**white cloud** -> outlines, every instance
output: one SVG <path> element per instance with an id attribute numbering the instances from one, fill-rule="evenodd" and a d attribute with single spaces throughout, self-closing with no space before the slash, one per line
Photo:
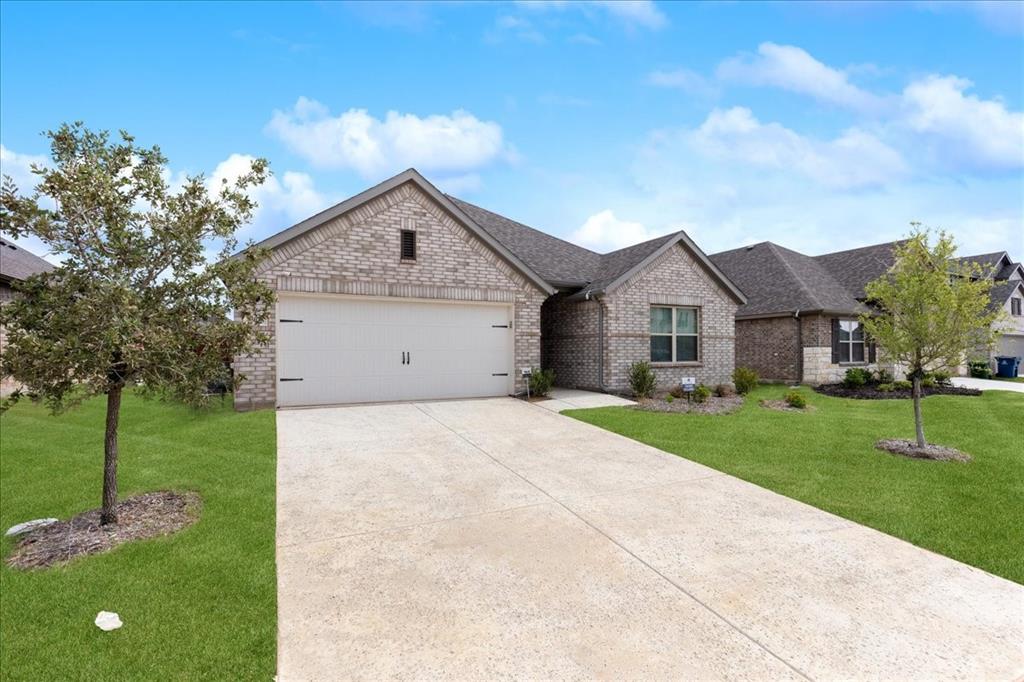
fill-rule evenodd
<path id="1" fill-rule="evenodd" d="M 954 76 L 932 75 L 912 83 L 904 89 L 902 99 L 902 123 L 911 130 L 931 140 L 935 146 L 935 153 L 945 165 L 962 166 L 979 169 L 1015 169 L 1024 166 L 1024 112 L 1009 111 L 1003 102 L 996 100 L 983 100 L 972 94 L 964 93 L 973 84 L 968 80 Z"/>
<path id="2" fill-rule="evenodd" d="M 633 25 L 650 29 L 659 29 L 667 25 L 668 21 L 666 16 L 657 8 L 652 0 L 596 0 L 593 4 L 603 7 L 613 17 L 623 20 Z"/>
<path id="3" fill-rule="evenodd" d="M 834 188 L 857 188 L 881 185 L 907 173 L 907 167 L 899 153 L 869 133 L 856 128 L 849 129 L 833 140 L 821 141 L 803 136 L 777 123 L 761 123 L 745 107 L 734 107 L 727 110 L 714 109 L 698 129 L 684 133 L 692 149 L 709 158 L 739 162 L 746 165 L 777 170 L 783 172 L 796 171 L 812 181 Z"/>
<path id="4" fill-rule="evenodd" d="M 700 74 L 687 68 L 678 68 L 669 70 L 656 70 L 647 75 L 647 83 L 659 87 L 677 89 L 696 95 L 709 96 L 716 93 L 716 87 Z"/>
<path id="5" fill-rule="evenodd" d="M 254 235 L 262 235 L 279 231 L 324 209 L 332 202 L 315 188 L 313 178 L 308 174 L 292 171 L 285 171 L 279 175 L 273 175 L 263 184 L 250 190 L 249 195 L 258 205 L 250 225 L 244 231 Z M 254 157 L 249 155 L 235 153 L 219 163 L 207 179 L 207 186 L 210 192 L 218 192 L 224 179 L 230 184 L 249 170 Z"/>
<path id="6" fill-rule="evenodd" d="M 723 61 L 717 68 L 717 76 L 723 80 L 762 86 L 770 86 L 810 96 L 820 101 L 864 111 L 875 111 L 882 107 L 883 102 L 879 97 L 850 83 L 848 75 L 817 60 L 804 50 L 798 47 L 765 42 L 760 45 L 756 56 L 738 56 Z"/>
<path id="7" fill-rule="evenodd" d="M 389 111 L 382 120 L 373 117 L 364 109 L 352 109 L 333 117 L 323 104 L 301 96 L 290 111 L 275 111 L 265 130 L 280 139 L 293 151 L 321 169 L 351 168 L 367 179 L 376 179 L 411 166 L 425 172 L 459 175 L 477 170 L 500 161 L 514 160 L 516 154 L 504 141 L 501 126 L 494 121 L 481 121 L 465 110 L 456 110 L 450 115 L 432 115 L 425 117 Z"/>
<path id="8" fill-rule="evenodd" d="M 654 30 L 662 28 L 668 24 L 668 19 L 658 8 L 652 0 L 520 0 L 516 3 L 521 7 L 536 11 L 551 10 L 580 10 L 587 14 L 592 14 L 595 9 L 602 11 L 611 18 L 620 22 L 628 28 L 644 28 Z"/>
<path id="9" fill-rule="evenodd" d="M 605 209 L 587 218 L 583 225 L 569 236 L 569 241 L 601 253 L 612 251 L 676 231 L 671 228 L 651 229 L 639 222 L 621 220 L 615 216 L 611 209 Z"/>
<path id="10" fill-rule="evenodd" d="M 39 155 L 22 154 L 9 149 L 0 144 L 0 175 L 9 176 L 15 184 L 20 195 L 30 194 L 33 190 L 38 181 L 38 177 L 31 172 L 31 165 L 47 166 L 49 158 Z"/>

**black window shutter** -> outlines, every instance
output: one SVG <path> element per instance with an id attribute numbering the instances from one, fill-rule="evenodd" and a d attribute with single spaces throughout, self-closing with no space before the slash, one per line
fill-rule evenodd
<path id="1" fill-rule="evenodd" d="M 402 230 L 401 235 L 401 258 L 408 260 L 416 260 L 416 232 L 411 230 Z"/>
<path id="2" fill-rule="evenodd" d="M 876 344 L 872 341 L 866 338 L 866 342 L 870 343 L 869 344 L 868 349 L 868 359 L 869 363 L 876 363 Z"/>
<path id="3" fill-rule="evenodd" d="M 832 363 L 836 364 L 840 362 L 839 331 L 840 320 L 834 317 L 831 321 L 831 331 Z"/>

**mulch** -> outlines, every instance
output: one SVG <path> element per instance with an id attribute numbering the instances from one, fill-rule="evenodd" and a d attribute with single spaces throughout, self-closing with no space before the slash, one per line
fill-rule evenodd
<path id="1" fill-rule="evenodd" d="M 142 494 L 124 500 L 116 505 L 118 523 L 100 526 L 100 508 L 84 512 L 66 521 L 61 521 L 29 532 L 19 540 L 6 562 L 11 567 L 21 569 L 43 568 L 68 562 L 77 557 L 105 552 L 127 542 L 171 534 L 194 523 L 198 518 L 202 501 L 196 492 L 157 491 Z"/>
<path id="2" fill-rule="evenodd" d="M 803 408 L 797 408 L 790 405 L 784 400 L 761 400 L 759 404 L 766 409 L 785 412 L 806 413 L 814 411 L 816 408 L 812 405 L 808 405 Z"/>
<path id="3" fill-rule="evenodd" d="M 839 383 L 818 385 L 813 387 L 816 392 L 833 397 L 871 400 L 888 399 L 912 399 L 912 389 L 903 390 L 883 391 L 878 390 L 876 386 L 870 385 L 854 388 L 848 388 Z M 932 387 L 922 387 L 922 396 L 937 395 L 981 396 L 982 390 L 952 386 L 934 386 Z"/>
<path id="4" fill-rule="evenodd" d="M 674 413 L 709 414 L 729 414 L 741 408 L 744 402 L 743 396 L 733 396 L 724 397 L 710 396 L 704 403 L 688 402 L 685 397 L 675 399 L 670 403 L 666 401 L 664 397 L 640 400 L 632 409 L 654 412 Z"/>
<path id="5" fill-rule="evenodd" d="M 953 448 L 931 444 L 927 444 L 922 448 L 912 441 L 897 439 L 884 439 L 876 442 L 875 447 L 880 450 L 896 455 L 918 459 L 925 459 L 941 461 L 951 461 L 968 462 L 973 458 L 968 454 Z"/>

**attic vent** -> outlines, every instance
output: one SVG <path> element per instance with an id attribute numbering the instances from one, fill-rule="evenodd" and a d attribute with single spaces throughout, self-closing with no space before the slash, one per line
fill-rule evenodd
<path id="1" fill-rule="evenodd" d="M 416 260 L 416 232 L 412 230 L 401 230 L 401 260 Z"/>

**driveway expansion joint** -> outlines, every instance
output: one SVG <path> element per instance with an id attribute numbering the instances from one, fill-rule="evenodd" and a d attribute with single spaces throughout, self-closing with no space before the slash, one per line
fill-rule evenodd
<path id="1" fill-rule="evenodd" d="M 772 650 L 708 604 L 700 599 L 677 582 L 663 573 L 600 528 L 595 525 L 547 491 L 500 460 L 482 447 L 435 416 L 424 410 L 417 403 L 416 407 L 422 412 L 520 479 L 546 496 L 604 538 L 678 591 L 687 596 L 729 627 L 790 669 L 805 680 L 813 680 L 810 676 Z M 704 478 L 714 478 L 713 475 Z"/>

